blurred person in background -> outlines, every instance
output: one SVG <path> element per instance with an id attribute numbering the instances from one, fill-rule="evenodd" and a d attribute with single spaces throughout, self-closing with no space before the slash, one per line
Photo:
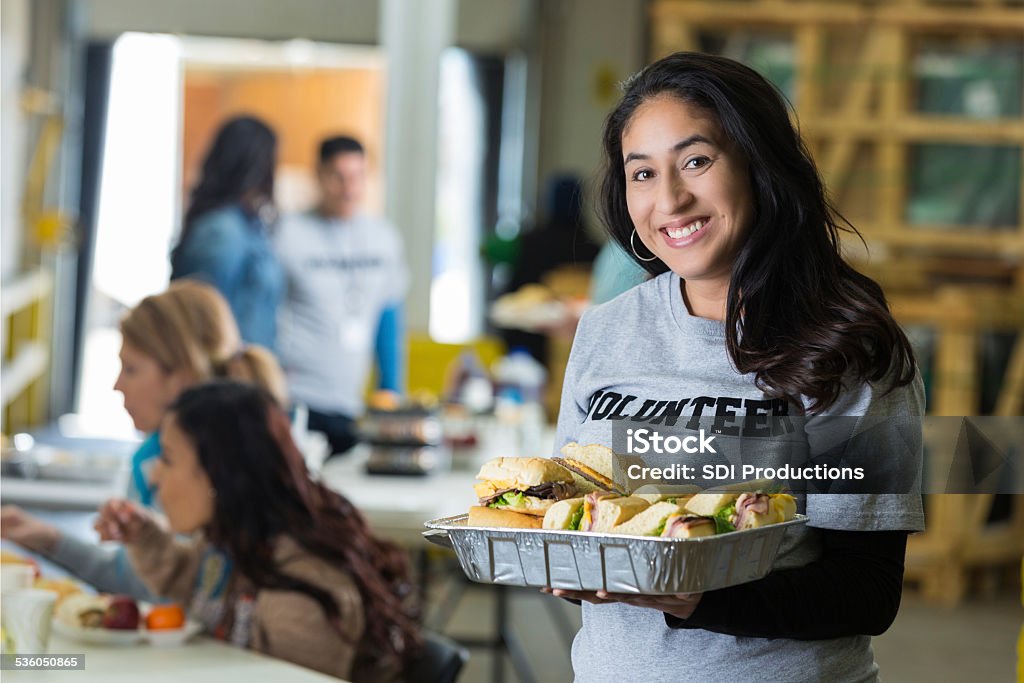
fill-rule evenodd
<path id="1" fill-rule="evenodd" d="M 376 357 L 378 388 L 402 394 L 404 387 L 405 332 L 402 305 L 408 282 L 401 236 L 389 222 L 363 212 L 366 183 L 366 155 L 361 142 L 349 137 L 332 137 L 321 142 L 317 174 L 321 195 L 319 205 L 310 212 L 282 217 L 273 242 L 285 275 L 285 292 L 280 314 L 278 349 L 293 400 L 308 407 L 308 429 L 326 433 L 332 454 L 346 452 L 357 442 L 353 420 L 363 412 L 364 388 Z"/>
<path id="2" fill-rule="evenodd" d="M 128 497 L 144 506 L 154 506 L 154 491 L 150 476 L 160 452 L 158 429 L 167 409 L 184 389 L 214 377 L 228 377 L 250 382 L 269 390 L 282 405 L 286 400 L 283 374 L 271 353 L 258 346 L 242 344 L 237 327 L 226 301 L 212 286 L 185 279 L 175 282 L 163 293 L 145 298 L 121 320 L 121 370 L 113 388 L 123 394 L 125 408 L 137 429 L 147 436 L 132 458 Z M 105 547 L 70 535 L 14 506 L 5 506 L 0 517 L 0 535 L 46 557 L 101 591 L 131 595 L 139 599 L 151 599 L 151 595 L 129 566 L 122 548 Z"/>
<path id="3" fill-rule="evenodd" d="M 506 291 L 515 292 L 527 284 L 541 283 L 545 275 L 562 265 L 587 264 L 594 260 L 598 252 L 598 246 L 587 233 L 583 213 L 584 188 L 580 179 L 575 175 L 565 174 L 551 177 L 546 186 L 544 220 L 538 227 L 522 235 L 519 246 L 517 259 Z M 523 347 L 537 360 L 546 365 L 548 361 L 548 343 L 546 335 L 516 330 L 503 330 L 501 336 L 509 347 Z"/>
<path id="4" fill-rule="evenodd" d="M 608 240 L 599 252 L 593 266 L 589 295 L 591 305 L 597 305 L 609 301 L 635 286 L 649 279 L 649 274 L 642 268 L 613 240 Z"/>
<path id="5" fill-rule="evenodd" d="M 215 286 L 226 298 L 238 324 L 243 340 L 275 350 L 276 317 L 283 286 L 282 272 L 271 247 L 270 227 L 276 216 L 273 200 L 277 142 L 275 134 L 267 124 L 255 117 L 243 116 L 228 120 L 218 131 L 202 164 L 200 180 L 192 190 L 180 239 L 171 256 L 172 280 L 184 277 L 203 280 Z"/>
<path id="6" fill-rule="evenodd" d="M 357 683 L 397 680 L 420 647 L 421 638 L 409 600 L 413 589 L 407 557 L 397 546 L 373 537 L 363 517 L 346 498 L 312 479 L 291 436 L 287 415 L 270 395 L 253 386 L 220 380 L 186 390 L 168 410 L 161 429 L 161 456 L 153 477 L 171 530 L 164 529 L 147 510 L 125 500 L 105 507 L 98 525 L 104 537 L 125 542 L 133 566 L 154 593 L 182 604 L 217 638 Z M 220 574 L 206 566 L 224 556 L 232 569 L 227 582 L 211 580 Z M 173 533 L 194 535 L 189 542 L 176 539 Z"/>

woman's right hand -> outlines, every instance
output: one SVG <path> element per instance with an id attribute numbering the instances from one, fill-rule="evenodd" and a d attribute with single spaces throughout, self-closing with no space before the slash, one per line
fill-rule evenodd
<path id="1" fill-rule="evenodd" d="M 37 518 L 14 505 L 8 505 L 0 508 L 0 537 L 13 542 L 31 551 L 46 553 L 52 552 L 60 538 L 60 532 L 56 527 Z"/>
<path id="2" fill-rule="evenodd" d="M 139 539 L 145 526 L 152 521 L 151 517 L 143 508 L 125 499 L 115 498 L 107 501 L 99 510 L 99 515 L 94 524 L 95 529 L 103 541 L 119 541 L 125 543 L 131 543 Z"/>
<path id="3" fill-rule="evenodd" d="M 5 505 L 0 510 L 0 537 L 7 541 L 11 541 L 28 550 L 40 553 L 51 553 L 60 539 L 60 529 L 32 515 L 15 505 Z"/>

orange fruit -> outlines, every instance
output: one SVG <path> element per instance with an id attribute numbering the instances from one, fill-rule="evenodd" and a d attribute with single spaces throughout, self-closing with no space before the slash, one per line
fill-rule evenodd
<path id="1" fill-rule="evenodd" d="M 146 617 L 146 628 L 149 630 L 162 630 L 177 629 L 185 626 L 185 613 L 181 607 L 173 604 L 167 605 L 158 605 L 153 607 Z"/>

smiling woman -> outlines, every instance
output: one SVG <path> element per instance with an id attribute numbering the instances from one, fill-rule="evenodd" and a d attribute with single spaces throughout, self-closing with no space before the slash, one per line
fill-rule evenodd
<path id="1" fill-rule="evenodd" d="M 626 198 L 630 216 L 638 236 L 649 251 L 687 283 L 688 303 L 695 314 L 704 317 L 719 317 L 723 314 L 732 266 L 751 223 L 753 202 L 747 165 L 739 150 L 726 138 L 715 120 L 695 106 L 668 94 L 653 97 L 638 108 L 622 136 L 622 147 L 625 154 Z"/>
<path id="2" fill-rule="evenodd" d="M 870 446 L 881 462 L 920 463 L 923 390 L 910 346 L 890 314 L 880 287 L 848 265 L 839 251 L 839 231 L 850 228 L 832 208 L 815 167 L 789 117 L 784 100 L 764 78 L 736 61 L 705 55 L 679 52 L 652 64 L 627 82 L 622 100 L 607 119 L 604 136 L 605 169 L 600 207 L 611 237 L 655 278 L 588 312 L 581 318 L 566 371 L 555 447 L 572 441 L 613 446 L 613 424 L 625 430 L 624 416 L 599 410 L 601 396 L 613 394 L 642 406 L 674 405 L 673 418 L 687 416 L 695 437 L 703 416 L 729 414 L 744 419 L 770 404 L 775 415 L 898 417 L 915 428 L 895 436 L 879 421 Z M 923 529 L 921 496 L 897 488 L 873 496 L 831 490 L 797 495 L 798 511 L 808 518 L 807 526 L 791 532 L 766 578 L 725 589 L 681 596 L 646 596 L 554 591 L 555 595 L 584 600 L 583 625 L 571 650 L 578 680 L 665 680 L 698 681 L 755 676 L 770 669 L 788 680 L 878 680 L 869 638 L 886 630 L 898 611 L 907 532 Z M 832 445 L 817 421 L 806 420 L 787 439 L 814 456 Z"/>
<path id="3" fill-rule="evenodd" d="M 728 353 L 740 371 L 754 373 L 757 385 L 794 401 L 805 395 L 815 410 L 827 409 L 838 397 L 847 372 L 878 382 L 890 374 L 898 387 L 911 383 L 916 367 L 908 340 L 892 318 L 880 286 L 855 270 L 841 257 L 840 232 L 857 232 L 832 206 L 816 167 L 789 116 L 784 99 L 772 85 L 753 70 L 733 60 L 691 53 L 677 53 L 646 68 L 629 81 L 623 99 L 607 119 L 603 140 L 605 165 L 599 209 L 612 237 L 653 275 L 673 271 L 682 279 L 682 294 L 691 314 L 724 320 Z"/>

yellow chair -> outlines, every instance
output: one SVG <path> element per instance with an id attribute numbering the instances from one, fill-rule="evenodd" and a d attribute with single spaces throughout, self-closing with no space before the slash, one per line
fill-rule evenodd
<path id="1" fill-rule="evenodd" d="M 506 350 L 502 341 L 496 338 L 486 336 L 465 344 L 446 344 L 433 341 L 427 334 L 411 333 L 408 339 L 407 388 L 410 395 L 423 391 L 439 398 L 445 386 L 449 369 L 463 351 L 468 348 L 474 350 L 488 372 L 494 362 L 505 354 Z M 367 397 L 371 394 L 376 384 L 376 377 L 372 376 L 367 387 Z"/>

